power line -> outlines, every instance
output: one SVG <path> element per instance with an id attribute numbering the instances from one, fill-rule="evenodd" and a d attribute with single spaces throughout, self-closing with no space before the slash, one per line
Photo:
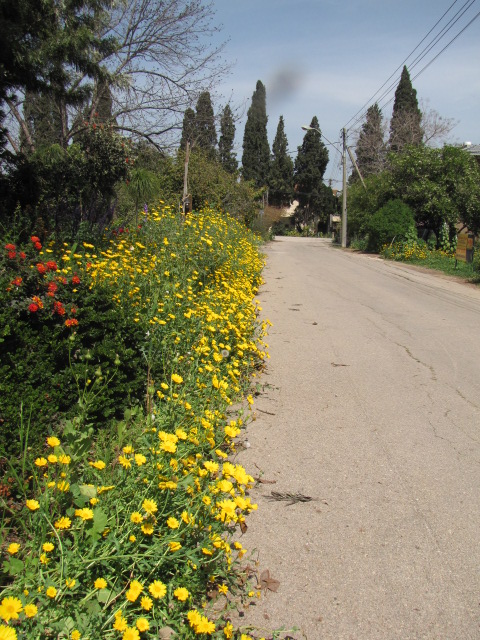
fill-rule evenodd
<path id="1" fill-rule="evenodd" d="M 409 70 L 413 69 L 424 59 L 431 50 L 453 27 L 458 21 L 472 6 L 476 0 L 467 0 L 434 38 L 427 45 L 417 56 L 410 65 Z M 347 125 L 354 121 L 350 129 L 354 128 L 356 124 L 362 120 L 365 114 L 365 108 L 377 95 L 402 66 L 420 46 L 452 8 L 458 0 L 455 0 L 427 34 L 403 62 L 362 108 L 348 121 Z M 478 13 L 449 41 L 445 47 L 439 52 L 415 75 L 413 79 L 417 78 L 425 70 L 479 17 L 480 13 Z M 398 77 L 377 99 L 377 103 L 380 103 L 392 90 L 398 83 Z M 393 99 L 393 97 L 381 106 L 383 108 L 389 104 Z"/>
<path id="2" fill-rule="evenodd" d="M 446 15 L 459 0 L 454 0 L 454 1 L 441 17 L 417 45 L 381 86 L 368 100 L 354 115 L 346 124 L 345 127 L 346 127 L 361 113 L 363 113 L 364 109 L 369 106 L 375 97 L 395 75 L 405 64 L 411 56 L 419 47 L 436 27 Z"/>

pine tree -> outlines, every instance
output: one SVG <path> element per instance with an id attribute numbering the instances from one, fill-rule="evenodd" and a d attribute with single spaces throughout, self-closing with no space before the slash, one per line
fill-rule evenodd
<path id="1" fill-rule="evenodd" d="M 185 111 L 183 120 L 182 133 L 180 144 L 180 150 L 186 150 L 187 140 L 191 146 L 196 136 L 196 132 L 195 111 L 191 108 L 187 108 Z"/>
<path id="2" fill-rule="evenodd" d="M 310 125 L 311 129 L 306 132 L 302 145 L 298 148 L 294 176 L 296 188 L 296 193 L 299 203 L 299 213 L 303 216 L 303 220 L 307 222 L 317 217 L 324 221 L 331 209 L 330 196 L 332 191 L 323 184 L 323 178 L 328 162 L 328 151 L 321 139 L 318 118 L 314 116 Z"/>
<path id="3" fill-rule="evenodd" d="M 423 137 L 423 131 L 421 125 L 422 114 L 418 106 L 417 94 L 411 83 L 410 76 L 406 66 L 404 66 L 399 83 L 396 89 L 392 117 L 390 127 L 390 138 L 389 142 L 391 151 L 400 152 L 407 145 L 421 145 Z"/>
<path id="4" fill-rule="evenodd" d="M 383 117 L 381 110 L 376 103 L 367 110 L 365 123 L 364 121 L 356 146 L 356 159 L 358 167 L 363 177 L 370 175 L 379 173 L 384 167 L 386 149 L 385 148 L 384 135 L 382 123 Z M 355 171 L 354 179 L 359 178 Z"/>
<path id="5" fill-rule="evenodd" d="M 237 171 L 238 166 L 238 162 L 234 153 L 233 149 L 235 134 L 235 127 L 232 110 L 227 103 L 222 113 L 220 124 L 219 155 L 220 162 L 226 171 L 233 174 Z"/>
<path id="6" fill-rule="evenodd" d="M 270 158 L 270 151 L 267 134 L 266 93 L 265 87 L 259 79 L 254 92 L 250 108 L 248 109 L 243 142 L 242 169 L 242 175 L 245 180 L 253 180 L 258 188 L 266 185 L 268 181 Z"/>
<path id="7" fill-rule="evenodd" d="M 214 159 L 216 155 L 217 139 L 217 135 L 215 125 L 215 117 L 210 95 L 211 94 L 207 91 L 201 93 L 197 101 L 195 117 L 195 130 L 196 136 L 194 142 L 194 146 L 204 151 L 209 158 Z"/>
<path id="8" fill-rule="evenodd" d="M 281 206 L 289 205 L 293 198 L 294 188 L 294 167 L 293 162 L 288 153 L 288 143 L 284 128 L 284 123 L 283 116 L 280 116 L 276 134 L 272 147 L 272 158 L 270 167 L 269 182 L 269 200 L 272 205 Z"/>

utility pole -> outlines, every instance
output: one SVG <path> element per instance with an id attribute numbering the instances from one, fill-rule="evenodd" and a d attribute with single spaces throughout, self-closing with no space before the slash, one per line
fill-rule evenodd
<path id="1" fill-rule="evenodd" d="M 343 171 L 343 179 L 342 198 L 343 202 L 342 207 L 342 221 L 341 244 L 342 248 L 346 248 L 347 244 L 347 161 L 346 154 L 347 150 L 346 137 L 346 130 L 345 128 L 342 129 L 343 149 L 342 157 Z"/>

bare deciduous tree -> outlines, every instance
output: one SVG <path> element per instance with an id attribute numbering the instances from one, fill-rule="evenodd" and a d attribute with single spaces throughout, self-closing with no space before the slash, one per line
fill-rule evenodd
<path id="1" fill-rule="evenodd" d="M 115 38 L 117 45 L 114 52 L 103 56 L 99 55 L 99 63 L 109 72 L 108 99 L 111 110 L 111 120 L 115 128 L 133 137 L 145 139 L 159 147 L 165 148 L 177 137 L 185 109 L 195 103 L 202 91 L 209 90 L 229 68 L 221 59 L 223 44 L 211 46 L 211 38 L 220 30 L 213 24 L 214 14 L 212 4 L 197 0 L 113 0 L 109 13 L 103 16 L 98 24 L 99 36 Z M 100 88 L 97 84 L 89 101 L 79 110 L 70 108 L 61 121 L 68 123 L 61 132 L 65 145 L 89 121 L 95 120 L 102 100 L 105 100 L 105 84 Z M 19 97 L 10 107 L 10 115 L 16 122 L 19 130 L 26 126 L 22 110 L 23 97 Z M 74 89 L 87 83 L 87 77 L 78 73 L 71 85 Z"/>

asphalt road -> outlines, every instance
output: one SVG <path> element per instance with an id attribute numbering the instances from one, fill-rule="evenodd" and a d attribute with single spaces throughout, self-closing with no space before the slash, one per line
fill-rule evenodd
<path id="1" fill-rule="evenodd" d="M 268 590 L 246 610 L 239 623 L 268 636 L 265 629 L 298 627 L 294 638 L 341 640 L 467 640 L 480 639 L 480 289 L 398 264 L 337 249 L 322 239 L 279 238 L 266 247 L 268 262 L 260 295 L 264 315 L 274 323 L 267 340 L 271 358 L 259 382 L 260 393 L 255 402 L 255 419 L 246 430 L 247 448 L 238 454 L 238 460 L 263 481 L 251 493 L 260 508 L 250 516 L 242 543 L 257 557 L 259 573 L 267 569 L 280 584 L 277 592 Z M 301 494 L 313 500 L 293 503 L 268 499 L 272 492 Z"/>

